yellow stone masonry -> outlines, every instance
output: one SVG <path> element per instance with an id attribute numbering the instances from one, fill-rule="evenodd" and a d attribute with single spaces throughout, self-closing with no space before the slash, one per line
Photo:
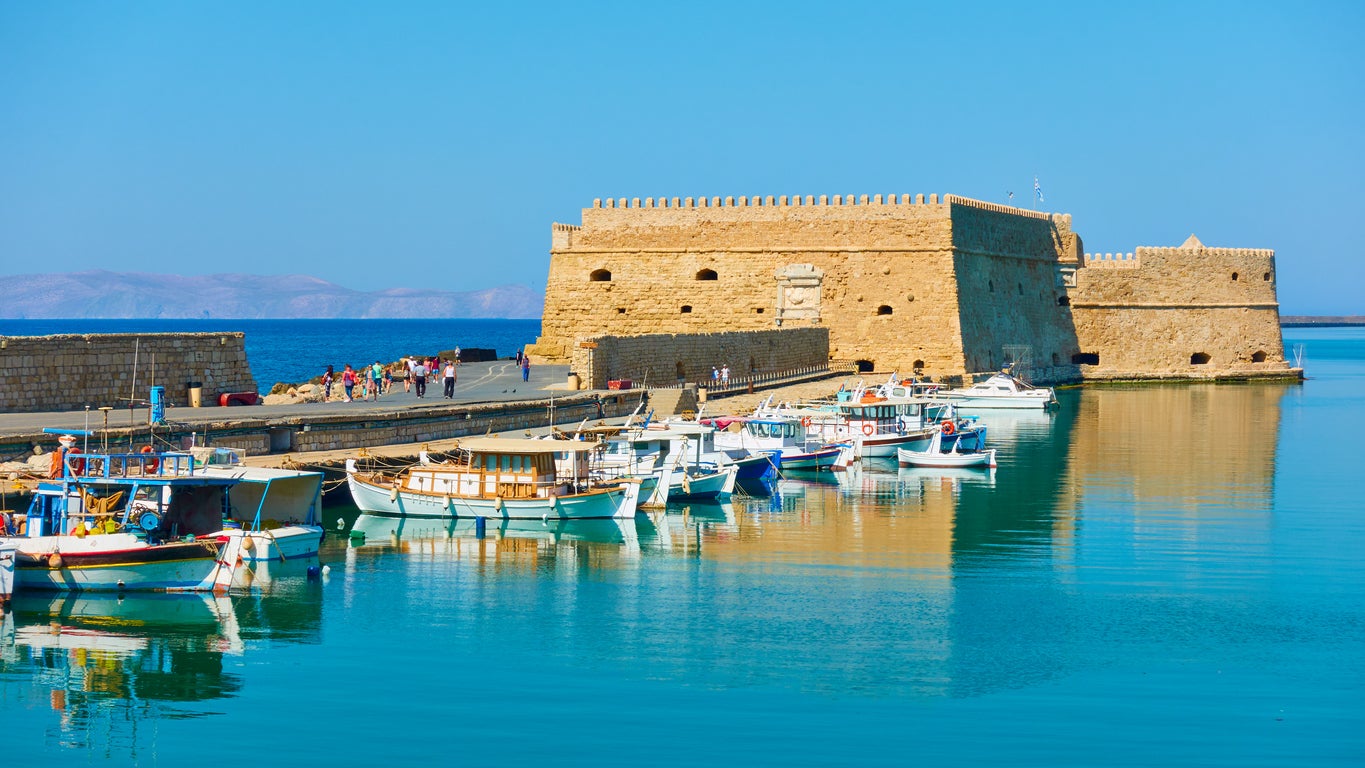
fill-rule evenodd
<path id="1" fill-rule="evenodd" d="M 828 358 L 858 363 L 863 369 L 919 371 L 941 378 L 962 378 L 992 370 L 1025 354 L 1035 380 L 1052 381 L 1153 375 L 1175 377 L 1285 371 L 1273 277 L 1272 251 L 1205 248 L 1194 237 L 1180 248 L 1138 248 L 1134 255 L 1086 254 L 1067 214 L 1027 211 L 954 195 L 864 195 L 609 199 L 582 210 L 582 225 L 554 224 L 542 337 L 529 351 L 538 360 L 569 363 L 579 342 L 592 338 L 665 334 L 681 336 L 818 327 L 829 329 Z"/>

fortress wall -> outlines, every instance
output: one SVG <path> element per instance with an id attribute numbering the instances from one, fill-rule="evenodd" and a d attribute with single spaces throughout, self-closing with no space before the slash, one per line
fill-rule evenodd
<path id="1" fill-rule="evenodd" d="M 605 334 L 665 334 L 772 329 L 777 326 L 777 270 L 806 263 L 822 272 L 819 319 L 785 319 L 783 328 L 818 324 L 830 328 L 829 352 L 834 358 L 870 360 L 879 367 L 908 369 L 915 360 L 924 362 L 927 370 L 962 371 L 948 208 L 933 195 L 839 196 L 783 199 L 719 198 L 665 207 L 632 200 L 601 203 L 583 211 L 583 226 L 556 225 L 541 340 L 532 348 L 533 358 L 565 363 L 576 339 Z M 716 272 L 714 281 L 697 279 L 704 269 Z"/>
<path id="2" fill-rule="evenodd" d="M 1087 378 L 1156 376 L 1201 377 L 1243 373 L 1253 375 L 1287 371 L 1279 322 L 1273 250 L 1198 248 L 1137 248 L 1133 259 L 1094 259 L 1076 273 L 1076 286 L 1070 293 L 1080 351 L 1099 355 L 1099 364 L 1082 368 Z M 1191 362 L 1196 354 L 1209 355 L 1206 363 Z M 1095 268 L 1097 262 L 1107 262 L 1105 267 Z"/>
<path id="3" fill-rule="evenodd" d="M 1005 346 L 1026 346 L 1031 378 L 1039 381 L 1075 378 L 1076 372 L 1069 363 L 1079 348 L 1068 310 L 1058 303 L 1066 291 L 1059 278 L 1058 264 L 1074 257 L 1079 241 L 1070 231 L 1070 216 L 1041 215 L 1023 216 L 1008 208 L 973 202 L 953 205 L 952 220 L 961 333 L 965 371 L 977 373 L 997 370 L 1007 362 Z"/>
<path id="4" fill-rule="evenodd" d="M 257 391 L 246 356 L 243 333 L 154 333 L 134 334 L 61 335 L 0 338 L 0 412 L 35 412 L 112 406 L 126 408 L 131 397 L 139 401 L 148 401 L 152 384 L 165 387 L 168 405 L 187 405 L 186 381 L 202 381 L 204 403 L 216 402 L 218 393 Z"/>
<path id="5" fill-rule="evenodd" d="M 756 373 L 771 373 L 827 365 L 829 331 L 822 327 L 773 330 L 682 334 L 657 334 L 633 336 L 599 336 L 591 339 L 597 346 L 591 350 L 575 344 L 571 357 L 571 370 L 580 376 L 584 387 L 605 389 L 610 379 L 630 379 L 638 385 L 672 385 L 680 381 L 701 382 L 710 380 L 712 367 L 730 366 L 733 377 Z"/>

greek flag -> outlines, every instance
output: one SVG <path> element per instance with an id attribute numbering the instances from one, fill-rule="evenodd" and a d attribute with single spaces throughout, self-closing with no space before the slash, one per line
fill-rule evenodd
<path id="1" fill-rule="evenodd" d="M 1036 197 L 1039 202 L 1044 202 L 1044 197 L 1039 184 L 1038 178 L 1035 176 L 1033 188 Z"/>

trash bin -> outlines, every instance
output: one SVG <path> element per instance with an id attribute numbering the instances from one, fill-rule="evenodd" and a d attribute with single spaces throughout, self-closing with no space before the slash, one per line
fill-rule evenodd
<path id="1" fill-rule="evenodd" d="M 152 424 L 162 424 L 165 420 L 165 387 L 161 386 L 152 386 L 150 389 L 150 399 L 151 411 L 150 420 Z"/>
<path id="2" fill-rule="evenodd" d="M 580 388 L 580 376 L 575 373 L 569 373 L 567 377 L 567 385 L 568 389 L 576 391 Z"/>
<path id="3" fill-rule="evenodd" d="M 202 382 L 196 381 L 189 381 L 187 384 L 187 398 L 189 407 L 197 408 L 202 407 Z"/>

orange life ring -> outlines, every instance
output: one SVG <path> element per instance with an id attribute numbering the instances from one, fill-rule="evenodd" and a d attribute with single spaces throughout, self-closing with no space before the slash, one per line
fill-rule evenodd
<path id="1" fill-rule="evenodd" d="M 868 422 L 863 424 L 862 429 L 863 434 L 867 436 L 872 436 L 876 431 L 875 427 L 872 423 Z"/>
<path id="2" fill-rule="evenodd" d="M 143 460 L 143 467 L 144 473 L 154 473 L 158 471 L 160 467 L 160 463 L 159 459 L 153 458 Z M 140 450 L 140 454 L 152 454 L 155 450 L 149 445 L 144 445 Z"/>
<path id="3" fill-rule="evenodd" d="M 956 430 L 954 423 L 950 421 L 946 421 L 942 423 L 941 430 L 944 435 L 953 435 Z"/>
<path id="4" fill-rule="evenodd" d="M 801 423 L 803 427 L 809 427 L 812 422 L 811 417 L 807 416 L 801 418 Z"/>

